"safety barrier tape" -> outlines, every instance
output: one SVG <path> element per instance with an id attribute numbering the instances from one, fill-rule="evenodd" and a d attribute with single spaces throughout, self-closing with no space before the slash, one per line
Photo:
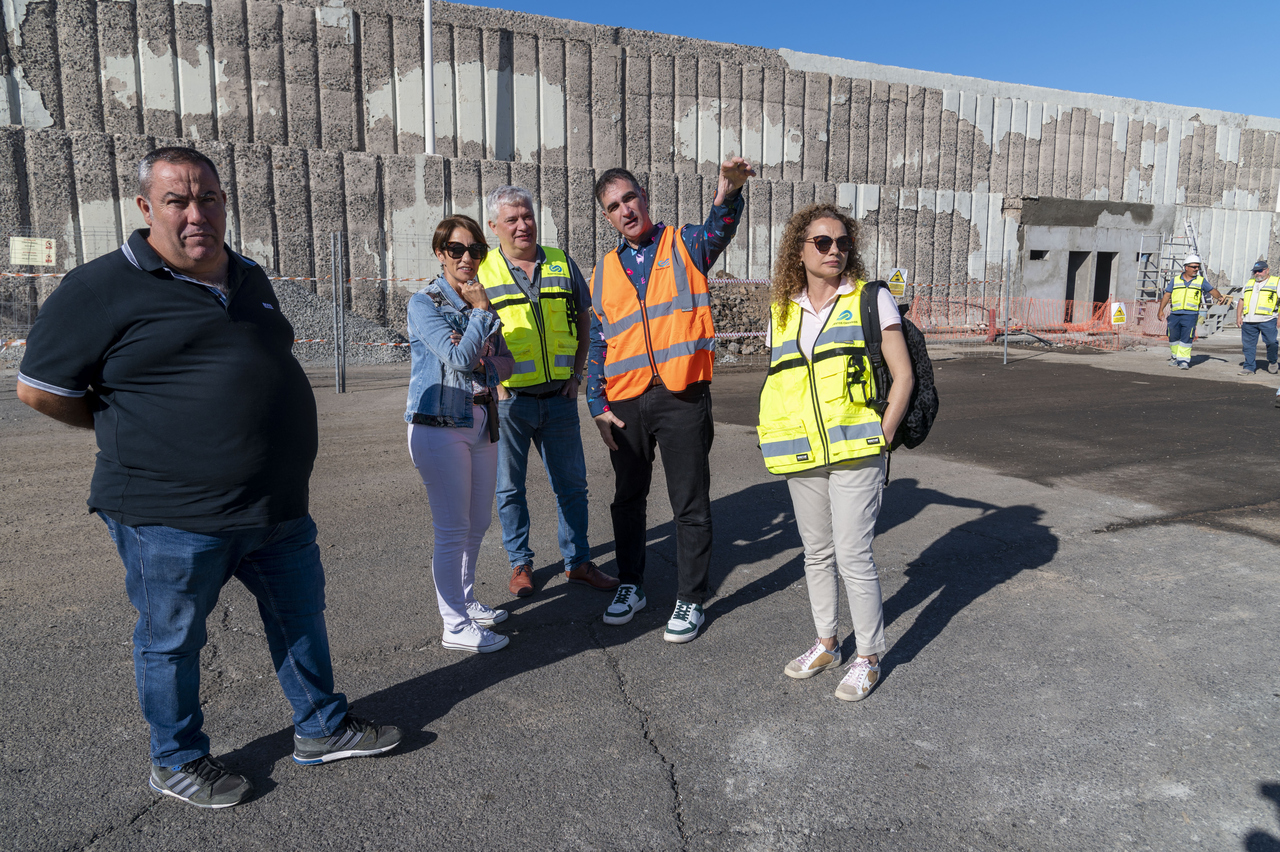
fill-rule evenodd
<path id="1" fill-rule="evenodd" d="M 20 339 L 0 340 L 0 351 L 7 348 L 26 345 L 26 338 Z"/>
<path id="2" fill-rule="evenodd" d="M 379 342 L 365 342 L 349 341 L 349 345 L 378 346 L 405 347 L 412 345 L 407 343 Z M 294 343 L 329 343 L 333 341 L 327 339 L 295 339 Z"/>

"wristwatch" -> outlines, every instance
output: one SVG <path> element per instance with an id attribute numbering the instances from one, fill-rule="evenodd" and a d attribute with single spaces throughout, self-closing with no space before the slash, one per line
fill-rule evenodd
<path id="1" fill-rule="evenodd" d="M 577 380 L 580 385 L 584 382 L 585 378 L 584 374 L 575 371 L 572 375 L 573 378 Z"/>

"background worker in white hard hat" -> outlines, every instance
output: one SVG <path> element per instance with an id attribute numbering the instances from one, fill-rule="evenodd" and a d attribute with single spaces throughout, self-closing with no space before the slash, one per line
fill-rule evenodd
<path id="1" fill-rule="evenodd" d="M 1267 372 L 1277 373 L 1277 315 L 1280 310 L 1280 278 L 1270 275 L 1269 265 L 1266 260 L 1260 260 L 1252 266 L 1252 277 L 1245 283 L 1243 295 L 1237 305 L 1237 324 L 1241 329 L 1244 359 L 1240 375 L 1254 375 L 1256 368 L 1256 350 L 1259 337 L 1261 337 L 1266 348 L 1267 362 Z"/>
<path id="2" fill-rule="evenodd" d="M 1171 346 L 1170 364 L 1185 370 L 1190 368 L 1190 358 L 1199 312 L 1206 299 L 1210 298 L 1221 304 L 1229 300 L 1209 284 L 1201 274 L 1201 258 L 1195 254 L 1188 254 L 1183 261 L 1183 273 L 1168 282 L 1157 312 L 1157 319 L 1163 318 L 1165 308 L 1171 308 L 1168 318 L 1168 335 Z"/>

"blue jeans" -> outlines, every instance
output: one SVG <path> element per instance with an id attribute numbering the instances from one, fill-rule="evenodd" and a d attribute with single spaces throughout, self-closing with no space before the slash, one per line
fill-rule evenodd
<path id="1" fill-rule="evenodd" d="M 1244 357 L 1244 364 L 1243 369 L 1251 372 L 1256 370 L 1256 346 L 1260 335 L 1266 347 L 1267 360 L 1269 364 L 1276 364 L 1278 352 L 1277 337 L 1277 320 L 1273 318 L 1267 321 L 1258 323 L 1244 322 L 1241 326 L 1241 332 Z"/>
<path id="2" fill-rule="evenodd" d="M 534 553 L 530 546 L 530 521 L 526 493 L 529 449 L 531 442 L 541 456 L 557 501 L 559 545 L 566 571 L 589 560 L 586 470 L 581 436 L 578 402 L 557 394 L 543 400 L 517 394 L 498 403 L 500 431 L 496 497 L 497 508 L 503 531 L 503 542 L 512 566 L 532 563 Z"/>
<path id="3" fill-rule="evenodd" d="M 207 641 L 206 620 L 216 604 L 222 588 L 234 575 L 255 595 L 278 679 L 292 707 L 296 734 L 313 739 L 333 734 L 347 713 L 346 696 L 335 692 L 324 616 L 324 574 L 315 540 L 316 528 L 310 516 L 268 527 L 204 534 L 155 525 L 130 527 L 102 515 L 126 568 L 126 591 L 139 616 L 134 633 L 135 676 L 142 713 L 151 728 L 151 754 L 154 765 L 177 766 L 209 753 L 209 738 L 203 733 L 199 694 L 199 653 Z"/>

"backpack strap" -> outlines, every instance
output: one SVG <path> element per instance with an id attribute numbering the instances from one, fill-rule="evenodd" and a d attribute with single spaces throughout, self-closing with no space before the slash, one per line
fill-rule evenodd
<path id="1" fill-rule="evenodd" d="M 862 332 L 869 359 L 871 363 L 874 382 L 874 394 L 866 401 L 882 418 L 888 403 L 887 399 L 890 376 L 882 355 L 882 333 L 880 323 L 878 305 L 878 293 L 880 287 L 888 287 L 883 280 L 875 280 L 864 285 L 860 299 Z"/>

